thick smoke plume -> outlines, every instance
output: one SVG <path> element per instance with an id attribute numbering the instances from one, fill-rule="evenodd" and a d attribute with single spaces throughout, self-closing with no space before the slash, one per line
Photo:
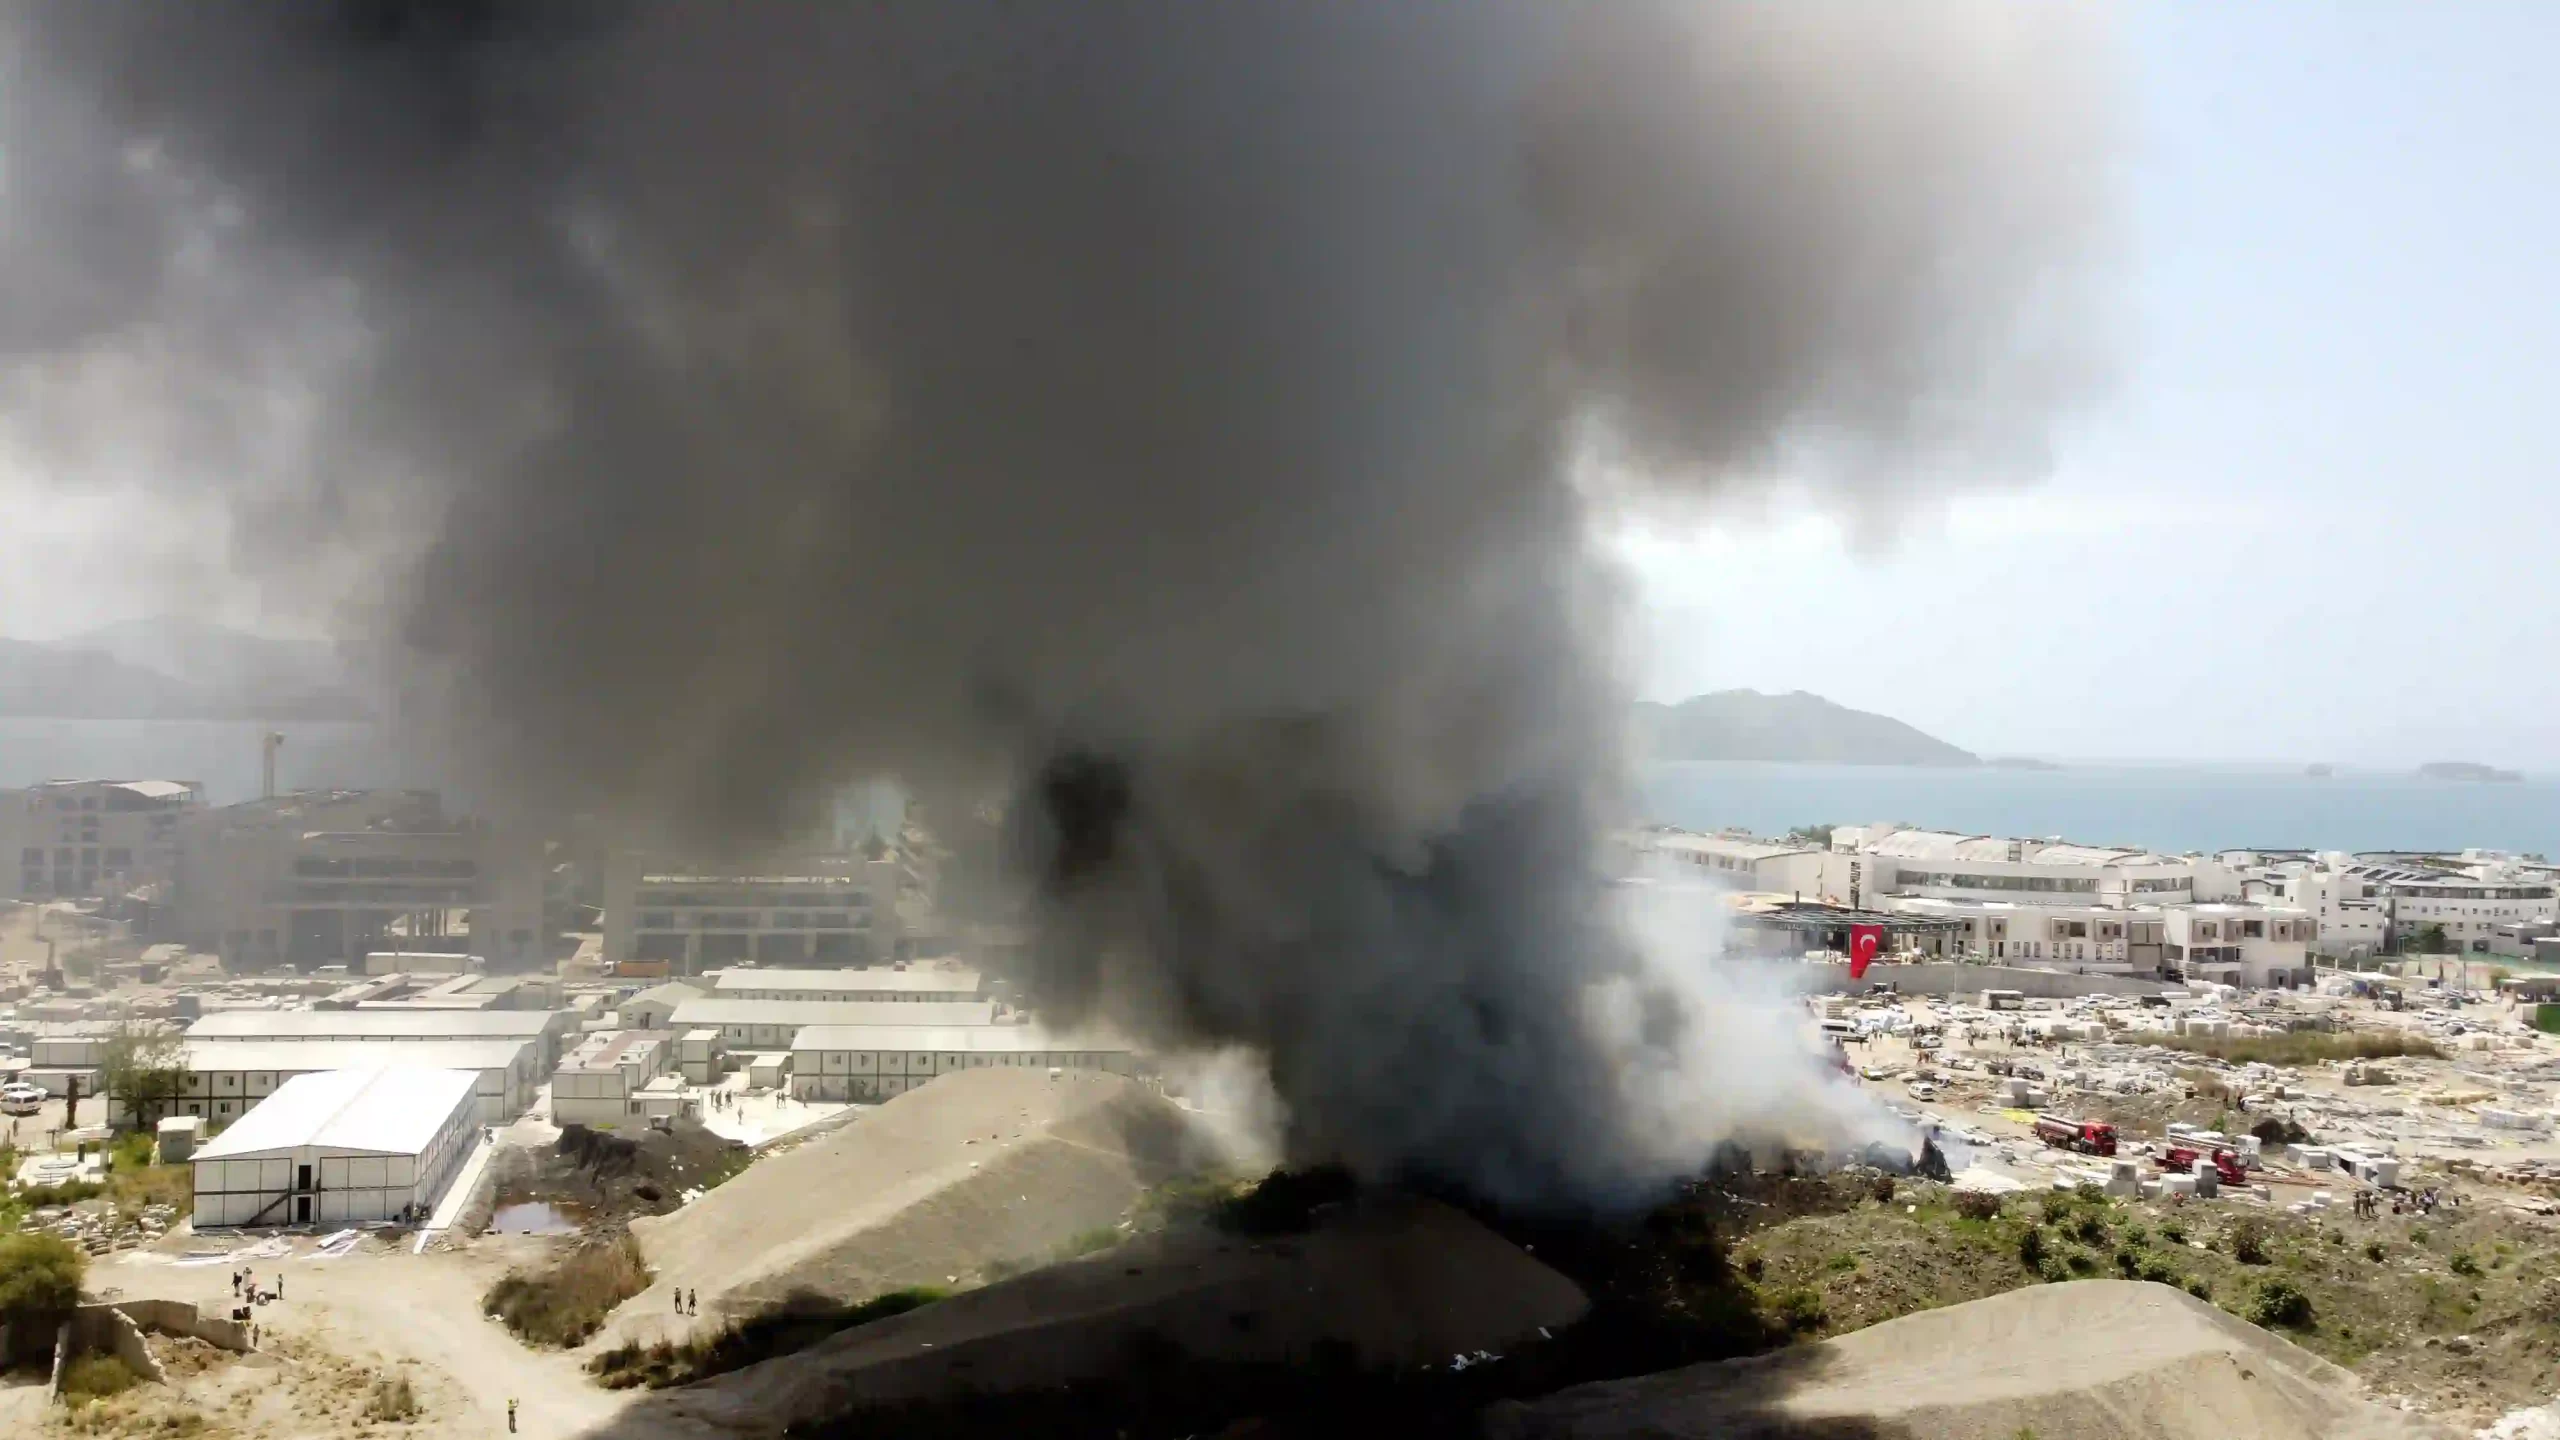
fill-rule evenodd
<path id="1" fill-rule="evenodd" d="M 1615 582 L 1587 540 L 1599 514 L 1785 475 L 1888 509 L 1915 488 L 2027 474 L 2082 362 L 2080 280 L 2098 212 L 2097 37 L 2059 7 L 1466 3 L 1462 5 L 566 5 L 29 1 L 0 20 L 0 334 L 12 444 L 70 484 L 105 467 L 221 509 L 238 565 L 392 646 L 405 704 L 515 798 L 716 842 L 774 835 L 822 783 L 893 770 L 933 797 L 1006 788 L 1040 936 L 1033 992 L 1054 1016 L 1097 1015 L 1163 1044 L 1241 1045 L 1266 1055 L 1298 1154 L 1464 1181 L 1516 1200 L 1608 1197 L 1696 1163 L 1712 1139 L 1785 1099 L 1697 975 L 1652 956 L 1608 885 L 1600 834 L 1623 814 Z"/>

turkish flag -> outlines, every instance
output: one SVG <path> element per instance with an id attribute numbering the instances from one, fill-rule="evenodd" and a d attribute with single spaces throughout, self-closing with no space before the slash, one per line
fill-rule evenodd
<path id="1" fill-rule="evenodd" d="M 1855 925 L 1850 930 L 1850 975 L 1853 981 L 1860 979 L 1876 958 L 1881 948 L 1884 932 L 1881 925 Z"/>

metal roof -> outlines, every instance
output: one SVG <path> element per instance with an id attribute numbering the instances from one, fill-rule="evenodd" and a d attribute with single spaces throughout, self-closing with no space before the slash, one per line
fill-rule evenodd
<path id="1" fill-rule="evenodd" d="M 1135 1048 L 1125 1043 L 1098 1038 L 1061 1036 L 1030 1026 L 953 1026 L 881 1024 L 877 1025 L 809 1025 L 800 1030 L 791 1047 L 795 1051 L 831 1051 L 997 1053 L 1045 1052 L 1124 1053 Z"/>
<path id="2" fill-rule="evenodd" d="M 758 1000 L 706 997 L 687 1000 L 674 1007 L 667 1023 L 671 1029 L 726 1025 L 902 1024 L 936 1026 L 991 1026 L 994 1022 L 996 1005 L 986 1001 L 845 1001 L 816 998 L 789 1000 Z"/>
<path id="3" fill-rule="evenodd" d="M 270 1041 L 190 1038 L 184 1042 L 187 1069 L 194 1072 L 245 1071 L 311 1072 L 325 1070 L 423 1068 L 483 1070 L 513 1068 L 536 1042 L 529 1038 L 441 1040 Z"/>
<path id="4" fill-rule="evenodd" d="M 826 969 L 733 967 L 713 973 L 716 994 L 752 989 L 808 992 L 813 997 L 826 992 L 871 991 L 921 993 L 980 993 L 985 985 L 982 976 L 974 970 L 865 968 L 861 969 Z"/>
<path id="5" fill-rule="evenodd" d="M 197 1160 L 233 1158 L 312 1148 L 391 1154 L 418 1154 L 464 1107 L 474 1105 L 477 1074 L 452 1069 L 398 1068 L 335 1070 L 295 1075 L 194 1154 Z"/>
<path id="6" fill-rule="evenodd" d="M 538 1036 L 547 1033 L 565 1012 L 513 1010 L 450 1010 L 415 1008 L 323 1011 L 239 1010 L 206 1014 L 187 1028 L 189 1039 L 283 1040 L 352 1037 L 395 1039 L 467 1039 Z"/>

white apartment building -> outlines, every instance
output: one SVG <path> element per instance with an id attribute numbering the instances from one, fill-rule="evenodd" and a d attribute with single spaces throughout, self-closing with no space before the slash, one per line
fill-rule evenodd
<path id="1" fill-rule="evenodd" d="M 2166 961 L 2164 916 L 2158 909 L 2126 909 L 2093 905 L 2029 905 L 2016 902 L 1910 896 L 1887 897 L 1884 908 L 1900 914 L 1961 922 L 1961 955 L 1982 962 L 2044 966 L 2095 973 L 2149 976 L 2158 972 Z"/>
<path id="2" fill-rule="evenodd" d="M 190 1038 L 184 1042 L 186 1081 L 178 1097 L 153 1107 L 148 1122 L 169 1114 L 197 1115 L 225 1127 L 296 1076 L 330 1071 L 451 1070 L 472 1074 L 476 1123 L 494 1125 L 510 1122 L 529 1107 L 545 1073 L 537 1043 L 505 1038 L 462 1041 L 308 1041 L 291 1043 Z"/>
<path id="3" fill-rule="evenodd" d="M 2320 923 L 2319 952 L 2342 956 L 2360 947 L 2369 955 L 2407 946 L 2431 926 L 2440 926 L 2454 947 L 2465 952 L 2488 952 L 2500 927 L 2560 923 L 2560 887 L 2549 867 L 2487 852 L 2464 852 L 2457 856 L 2321 854 L 2315 858 L 2278 863 L 2264 872 L 2269 888 L 2288 903 L 2311 913 Z"/>
<path id="4" fill-rule="evenodd" d="M 204 809 L 201 783 L 163 780 L 56 780 L 21 790 L 0 791 L 0 856 L 15 857 L 0 868 L 0 897 L 27 900 L 103 897 L 169 881 L 176 868 L 182 825 Z"/>
<path id="5" fill-rule="evenodd" d="M 2239 874 L 2217 861 L 2047 840 L 1988 837 L 1880 825 L 1836 828 L 1822 865 L 1821 898 L 1850 906 L 1877 905 L 1888 895 L 1991 901 L 2040 906 L 2093 906 L 2116 909 L 2229 900 L 2239 895 Z"/>
<path id="6" fill-rule="evenodd" d="M 634 852 L 614 852 L 606 863 L 604 907 L 604 958 L 610 963 L 661 961 L 679 976 L 746 962 L 775 966 L 864 966 L 905 958 L 906 910 L 918 909 L 929 894 L 929 876 L 894 851 L 878 859 L 855 855 L 803 855 L 745 872 L 671 865 Z"/>
<path id="7" fill-rule="evenodd" d="M 2188 977 L 2259 988 L 2307 983 L 2310 978 L 2310 950 L 2317 937 L 2318 923 L 2308 912 L 2294 907 L 2239 903 L 2209 903 L 2165 908 L 2167 961 Z"/>
<path id="8" fill-rule="evenodd" d="M 1622 836 L 1622 842 L 1637 855 L 1655 856 L 1684 868 L 1681 873 L 1696 872 L 1739 889 L 1784 894 L 1814 895 L 1820 891 L 1825 853 L 1819 846 L 1756 838 L 1734 832 L 1703 834 L 1663 825 Z"/>
<path id="9" fill-rule="evenodd" d="M 2317 925 L 2314 953 L 2330 956 L 2379 955 L 2388 948 L 2390 937 L 2390 903 L 2386 888 L 2369 877 L 2351 872 L 2344 864 L 2332 865 L 2328 860 L 2346 861 L 2341 856 L 2278 864 L 2266 873 L 2271 896 L 2309 915 Z"/>

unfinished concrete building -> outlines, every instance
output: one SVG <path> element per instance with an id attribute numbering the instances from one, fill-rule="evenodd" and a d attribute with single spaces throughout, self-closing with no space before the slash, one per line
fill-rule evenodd
<path id="1" fill-rule="evenodd" d="M 235 969 L 285 963 L 303 968 L 338 963 L 360 970 L 370 952 L 449 952 L 483 956 L 493 969 L 525 968 L 544 960 L 544 853 L 539 840 L 447 815 L 433 791 L 306 791 L 212 810 L 183 827 L 167 936 L 218 954 Z"/>
<path id="2" fill-rule="evenodd" d="M 811 853 L 745 871 L 683 864 L 635 852 L 616 852 L 607 859 L 604 895 L 604 953 L 608 963 L 653 962 L 680 976 L 743 962 L 777 966 L 855 966 L 884 964 L 910 955 L 909 920 L 930 905 L 931 875 L 898 851 L 879 856 Z"/>

